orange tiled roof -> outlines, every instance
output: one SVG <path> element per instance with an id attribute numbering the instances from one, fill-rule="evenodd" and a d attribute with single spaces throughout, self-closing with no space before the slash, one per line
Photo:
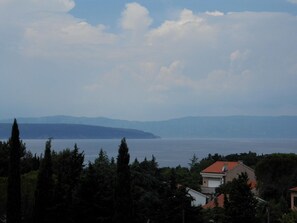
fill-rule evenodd
<path id="1" fill-rule="evenodd" d="M 222 161 L 218 161 L 214 163 L 205 169 L 201 171 L 203 172 L 201 173 L 224 173 L 223 169 L 224 165 L 227 169 L 228 170 L 226 171 L 231 170 L 238 165 L 239 165 L 239 162 L 232 162 Z"/>
<path id="2" fill-rule="evenodd" d="M 217 202 L 217 207 L 219 207 L 223 208 L 224 206 L 224 194 L 221 194 L 214 199 L 209 202 L 202 207 L 206 209 L 209 208 L 211 209 L 216 207 L 216 202 Z M 215 202 L 215 199 L 218 201 Z"/>

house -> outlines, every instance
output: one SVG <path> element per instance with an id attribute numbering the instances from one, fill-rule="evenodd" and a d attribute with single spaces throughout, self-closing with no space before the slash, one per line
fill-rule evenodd
<path id="1" fill-rule="evenodd" d="M 210 201 L 201 207 L 203 207 L 205 209 L 211 209 L 217 207 L 224 208 L 224 203 L 225 199 L 224 194 L 221 194 L 215 197 Z"/>
<path id="2" fill-rule="evenodd" d="M 295 188 L 291 188 L 290 191 L 291 197 L 290 195 L 291 201 L 291 210 L 296 211 L 297 211 L 297 187 L 293 187 Z"/>
<path id="3" fill-rule="evenodd" d="M 197 191 L 190 188 L 186 188 L 186 191 L 187 189 L 189 195 L 191 196 L 193 200 L 192 199 L 191 205 L 196 207 L 200 205 L 205 205 L 208 201 L 208 196 Z"/>
<path id="4" fill-rule="evenodd" d="M 216 196 L 210 201 L 201 207 L 203 207 L 205 209 L 212 209 L 216 207 L 224 208 L 225 196 L 224 194 L 220 194 Z M 257 201 L 258 202 L 264 204 L 268 202 L 264 200 L 254 195 L 254 196 Z M 227 198 L 229 198 L 229 196 L 227 193 Z"/>
<path id="5" fill-rule="evenodd" d="M 240 174 L 244 172 L 246 172 L 251 182 L 255 182 L 256 180 L 255 174 L 253 169 L 247 166 L 240 161 L 236 162 L 221 161 L 217 161 L 205 169 L 201 171 L 202 181 L 201 192 L 205 194 L 214 194 L 216 188 L 225 183 L 230 182 Z"/>

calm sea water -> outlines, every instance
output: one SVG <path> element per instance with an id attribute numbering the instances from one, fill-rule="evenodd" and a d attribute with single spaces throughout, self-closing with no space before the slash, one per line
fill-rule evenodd
<path id="1" fill-rule="evenodd" d="M 141 139 L 127 139 L 127 143 L 129 148 L 130 157 L 130 162 L 134 160 L 137 157 L 139 161 L 143 160 L 146 156 L 150 160 L 153 154 L 161 167 L 166 166 L 171 166 L 171 167 L 179 165 L 183 166 L 187 166 L 194 153 L 199 159 L 206 157 L 209 153 L 213 154 L 216 153 L 226 155 L 233 153 L 239 153 L 251 151 L 259 154 L 282 153 L 297 153 L 297 139 Z M 86 162 L 93 161 L 98 155 L 101 148 L 107 152 L 108 156 L 116 158 L 120 142 L 120 139 L 104 140 L 83 140 L 79 139 L 75 140 L 54 140 L 52 142 L 52 149 L 59 151 L 68 148 L 73 148 L 75 143 L 77 144 L 81 151 L 84 151 Z M 34 153 L 41 154 L 44 150 L 46 140 L 23 140 L 26 144 L 27 149 Z"/>

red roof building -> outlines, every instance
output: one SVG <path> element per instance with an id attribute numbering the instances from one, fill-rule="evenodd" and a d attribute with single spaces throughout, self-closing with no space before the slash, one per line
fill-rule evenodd
<path id="1" fill-rule="evenodd" d="M 224 194 L 220 194 L 220 195 L 216 197 L 212 200 L 203 206 L 204 210 L 205 209 L 211 208 L 210 209 L 217 207 L 224 208 L 224 201 L 225 199 Z"/>
<path id="2" fill-rule="evenodd" d="M 292 188 L 290 190 L 291 194 L 290 198 L 291 196 L 291 210 L 296 211 L 297 211 L 297 187 Z"/>
<path id="3" fill-rule="evenodd" d="M 249 179 L 252 183 L 256 181 L 254 170 L 249 167 L 245 165 L 240 161 L 236 162 L 218 161 L 201 171 L 202 178 L 202 185 L 201 187 L 202 193 L 209 194 L 214 194 L 215 192 L 215 188 L 216 188 L 223 184 L 227 182 L 231 182 L 235 177 L 236 179 L 240 173 L 246 172 L 248 175 Z M 253 183 L 254 187 L 255 183 Z"/>
<path id="4" fill-rule="evenodd" d="M 218 161 L 216 162 L 210 166 L 206 168 L 203 171 L 202 169 L 202 173 L 217 173 L 222 174 L 229 170 L 231 170 L 238 165 L 239 165 L 239 162 L 230 162 L 222 161 Z"/>

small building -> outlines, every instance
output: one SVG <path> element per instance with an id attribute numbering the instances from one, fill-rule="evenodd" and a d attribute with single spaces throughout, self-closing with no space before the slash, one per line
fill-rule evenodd
<path id="1" fill-rule="evenodd" d="M 218 194 L 220 195 L 216 196 L 210 201 L 201 207 L 203 207 L 205 209 L 212 209 L 216 207 L 224 208 L 224 204 L 225 198 L 224 194 Z"/>
<path id="2" fill-rule="evenodd" d="M 214 194 L 215 192 L 215 188 L 216 188 L 225 183 L 230 182 L 235 178 L 237 178 L 239 174 L 246 172 L 251 182 L 255 182 L 256 180 L 255 174 L 253 169 L 247 166 L 240 161 L 236 162 L 221 161 L 217 161 L 205 169 L 201 171 L 202 180 L 202 184 L 201 189 L 202 193 L 207 194 Z"/>
<path id="3" fill-rule="evenodd" d="M 291 188 L 290 191 L 291 197 L 290 195 L 291 201 L 291 210 L 296 211 L 297 211 L 297 187 L 293 187 L 295 188 Z"/>
<path id="4" fill-rule="evenodd" d="M 225 198 L 226 195 L 228 200 L 229 196 L 229 195 L 220 194 L 216 196 L 210 201 L 201 207 L 203 207 L 205 209 L 212 209 L 216 207 L 223 208 L 224 208 Z M 258 202 L 264 204 L 268 202 L 254 195 L 254 197 L 257 201 Z"/>
<path id="5" fill-rule="evenodd" d="M 206 204 L 208 201 L 208 196 L 197 191 L 190 188 L 186 188 L 186 189 L 188 192 L 188 193 L 193 199 L 191 203 L 191 205 L 196 207 L 200 205 L 202 206 Z"/>

